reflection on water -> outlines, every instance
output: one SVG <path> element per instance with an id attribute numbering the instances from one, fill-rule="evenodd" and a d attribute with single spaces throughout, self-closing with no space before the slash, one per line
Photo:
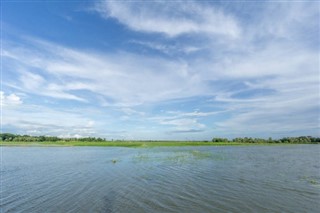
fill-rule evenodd
<path id="1" fill-rule="evenodd" d="M 289 146 L 206 147 L 177 147 L 139 148 L 85 147 L 2 147 L 2 158 L 1 177 L 2 187 L 0 212 L 317 212 L 320 207 L 319 201 L 320 195 L 320 176 L 319 163 L 320 145 L 291 145 Z"/>

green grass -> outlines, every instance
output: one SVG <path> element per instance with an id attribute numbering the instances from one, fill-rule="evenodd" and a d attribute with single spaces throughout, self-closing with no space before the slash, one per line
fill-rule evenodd
<path id="1" fill-rule="evenodd" d="M 220 142 L 212 143 L 214 142 L 194 141 L 110 141 L 96 142 L 62 141 L 56 142 L 0 142 L 0 146 L 43 146 L 47 147 L 54 146 L 96 146 L 119 147 L 144 147 L 148 148 L 148 147 L 171 146 L 227 146 L 233 145 L 236 146 L 260 145 L 284 145 L 286 144 L 263 143 L 244 143 L 224 142 Z"/>

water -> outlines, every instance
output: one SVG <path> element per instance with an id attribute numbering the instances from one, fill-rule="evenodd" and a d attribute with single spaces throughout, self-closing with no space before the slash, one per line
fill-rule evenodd
<path id="1" fill-rule="evenodd" d="M 290 145 L 289 146 L 197 147 L 124 148 L 100 147 L 2 147 L 1 188 L 1 212 L 131 212 L 300 212 L 318 212 L 320 208 L 320 145 Z"/>

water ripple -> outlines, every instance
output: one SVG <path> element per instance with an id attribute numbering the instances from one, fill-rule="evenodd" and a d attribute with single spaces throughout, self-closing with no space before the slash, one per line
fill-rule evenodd
<path id="1" fill-rule="evenodd" d="M 320 192 L 313 182 L 320 180 L 318 167 L 314 166 L 314 159 L 318 157 L 319 150 L 309 146 L 299 146 L 298 150 L 294 145 L 286 148 L 268 147 L 197 147 L 141 149 L 86 147 L 68 149 L 64 148 L 31 148 L 22 150 L 11 147 L 2 148 L 5 153 L 3 160 L 4 165 L 1 171 L 1 177 L 3 185 L 0 209 L 2 213 L 11 212 L 111 212 L 241 212 L 315 212 L 320 208 L 319 204 Z M 111 163 L 113 159 L 117 159 L 115 163 Z M 287 155 L 282 155 L 285 150 Z"/>

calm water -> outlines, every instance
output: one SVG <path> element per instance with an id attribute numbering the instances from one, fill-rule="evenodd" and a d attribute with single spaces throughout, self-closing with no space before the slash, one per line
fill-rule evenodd
<path id="1" fill-rule="evenodd" d="M 141 148 L 80 147 L 2 147 L 1 190 L 1 212 L 131 212 L 300 212 L 318 212 L 320 208 L 320 145 L 290 145 L 288 146 L 204 147 L 166 147 L 145 149 Z"/>

